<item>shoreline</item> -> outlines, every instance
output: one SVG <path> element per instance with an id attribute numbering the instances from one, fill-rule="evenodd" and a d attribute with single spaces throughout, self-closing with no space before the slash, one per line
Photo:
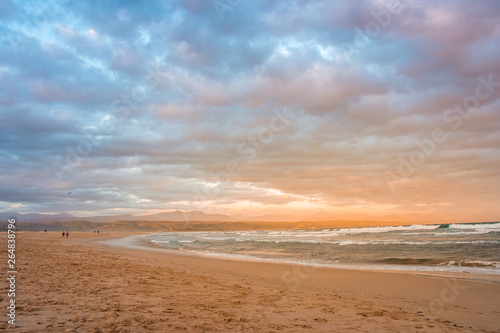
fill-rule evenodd
<path id="1" fill-rule="evenodd" d="M 84 219 L 76 221 L 23 222 L 21 218 L 17 223 L 19 230 L 35 232 L 46 230 L 50 232 L 56 231 L 69 230 L 75 232 L 91 232 L 96 229 L 106 232 L 136 233 L 145 232 L 186 232 L 209 231 L 252 231 L 275 230 L 308 230 L 331 229 L 346 229 L 400 227 L 425 226 L 433 226 L 437 229 L 442 225 L 475 225 L 479 224 L 486 225 L 500 223 L 500 221 L 453 222 L 433 221 L 429 222 L 408 221 L 404 222 L 390 221 L 341 220 L 327 221 L 307 221 L 285 222 L 241 221 L 229 221 L 225 222 L 209 221 L 142 221 L 130 220 L 111 222 L 89 222 Z M 0 221 L 0 228 L 5 230 L 8 221 Z"/>
<path id="2" fill-rule="evenodd" d="M 209 331 L 238 332 L 258 331 L 263 332 L 330 332 L 334 331 L 351 332 L 385 331 L 394 332 L 500 332 L 500 285 L 475 281 L 397 273 L 327 269 L 312 269 L 296 265 L 196 257 L 151 250 L 115 247 L 95 242 L 140 235 L 144 233 L 123 233 L 95 235 L 91 233 L 72 232 L 69 238 L 63 238 L 57 233 L 22 232 L 18 234 L 19 284 L 18 332 L 48 331 L 59 332 L 117 332 L 180 331 L 205 332 Z"/>
<path id="3" fill-rule="evenodd" d="M 500 284 L 500 274 L 477 273 L 465 272 L 457 272 L 441 270 L 433 270 L 420 266 L 413 266 L 414 270 L 403 266 L 397 268 L 385 267 L 381 264 L 380 267 L 370 267 L 359 265 L 350 265 L 348 264 L 335 266 L 331 265 L 311 264 L 300 262 L 292 262 L 284 260 L 261 258 L 250 258 L 221 254 L 214 255 L 199 253 L 192 251 L 184 251 L 158 246 L 142 238 L 149 235 L 153 235 L 156 233 L 148 233 L 146 234 L 139 234 L 122 238 L 115 238 L 108 240 L 96 242 L 103 245 L 114 247 L 148 251 L 152 251 L 169 255 L 174 255 L 217 260 L 226 260 L 242 262 L 249 262 L 274 264 L 296 266 L 301 266 L 305 269 L 310 269 L 314 270 L 318 269 L 356 271 L 365 272 L 373 272 L 395 274 L 406 274 L 420 276 L 460 279 L 471 281 L 496 284 Z"/>

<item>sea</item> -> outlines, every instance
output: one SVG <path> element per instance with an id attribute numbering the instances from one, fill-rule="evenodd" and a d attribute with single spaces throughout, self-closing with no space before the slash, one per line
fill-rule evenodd
<path id="1" fill-rule="evenodd" d="M 481 274 L 493 274 L 500 275 L 500 222 L 492 223 L 472 223 L 450 224 L 344 228 L 281 230 L 247 231 L 168 232 L 142 236 L 149 242 L 159 247 L 197 255 L 298 264 L 313 266 L 353 269 L 373 269 L 419 271 L 465 272 Z"/>

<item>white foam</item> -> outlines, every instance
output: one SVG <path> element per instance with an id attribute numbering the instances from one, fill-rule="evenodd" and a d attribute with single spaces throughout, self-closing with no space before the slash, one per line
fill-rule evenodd
<path id="1" fill-rule="evenodd" d="M 495 234 L 480 236 L 500 229 L 500 222 L 491 224 L 475 224 L 465 225 L 453 224 L 448 228 L 439 229 L 439 225 L 424 225 L 373 227 L 338 229 L 249 231 L 238 231 L 182 232 L 155 234 L 147 237 L 154 243 L 168 250 L 173 246 L 186 252 L 209 256 L 228 257 L 240 259 L 273 261 L 309 265 L 317 265 L 327 267 L 365 268 L 369 266 L 379 269 L 463 272 L 463 271 L 487 274 L 500 274 L 500 258 L 494 251 L 500 243 L 500 239 Z M 417 258 L 442 257 L 451 259 L 446 264 L 428 266 L 389 264 L 356 264 L 355 262 L 374 262 L 378 252 L 385 257 L 393 254 L 387 250 L 393 249 L 393 246 L 398 246 L 398 250 L 409 253 Z M 488 256 L 477 255 L 477 251 L 484 249 L 483 244 L 488 246 Z M 478 267 L 469 267 L 474 265 L 473 261 L 468 262 L 459 258 L 479 259 L 476 263 Z M 332 262 L 326 250 L 336 258 L 341 258 L 342 262 Z M 189 243 L 196 243 L 196 249 L 191 249 Z M 210 248 L 214 251 L 204 251 L 198 248 Z M 492 260 L 480 263 L 481 258 Z M 429 252 L 429 248 L 434 245 L 431 250 L 436 252 Z M 315 258 L 303 259 L 311 256 Z M 452 257 L 450 253 L 457 254 Z M 272 254 L 273 258 L 267 258 Z"/>
<path id="2" fill-rule="evenodd" d="M 265 258 L 249 255 L 234 254 L 215 252 L 208 252 L 189 250 L 188 252 L 202 256 L 228 258 L 264 262 L 268 262 L 292 264 L 296 264 L 306 266 L 328 268 L 336 268 L 347 269 L 364 270 L 368 269 L 375 270 L 412 271 L 433 272 L 443 272 L 468 273 L 483 274 L 500 275 L 500 267 L 495 264 L 495 268 L 491 267 L 474 267 L 450 265 L 436 265 L 432 266 L 416 265 L 373 264 L 348 263 L 332 262 L 327 263 L 323 262 L 287 259 Z"/>

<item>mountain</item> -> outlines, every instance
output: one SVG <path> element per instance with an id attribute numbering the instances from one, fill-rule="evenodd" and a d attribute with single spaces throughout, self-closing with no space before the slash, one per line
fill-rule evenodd
<path id="1" fill-rule="evenodd" d="M 200 211 L 191 211 L 187 212 L 176 211 L 172 212 L 166 212 L 157 214 L 138 217 L 142 221 L 197 221 L 211 221 L 228 222 L 235 221 L 237 220 L 227 215 L 219 214 L 207 214 Z"/>
<path id="2" fill-rule="evenodd" d="M 299 216 L 294 216 L 279 214 L 281 215 L 271 215 L 271 214 L 255 216 L 247 216 L 239 214 L 237 215 L 232 216 L 239 221 L 248 221 L 269 222 L 286 222 L 284 221 L 292 222 L 296 222 L 304 220 L 304 218 Z"/>
<path id="3" fill-rule="evenodd" d="M 256 216 L 247 216 L 239 214 L 240 215 L 233 215 L 233 217 L 239 221 L 244 221 L 267 222 L 289 222 L 312 221 L 319 221 L 332 220 L 331 215 L 325 214 L 315 213 L 317 214 L 299 215 L 273 214 L 262 215 Z"/>
<path id="4" fill-rule="evenodd" d="M 119 221 L 128 221 L 137 220 L 137 219 L 134 215 L 130 214 L 120 214 L 122 215 L 102 216 L 83 217 L 79 217 L 78 220 L 82 220 L 90 222 L 105 223 L 109 223 Z"/>
<path id="5" fill-rule="evenodd" d="M 30 213 L 0 212 L 0 221 L 6 221 L 15 216 L 19 222 L 29 222 L 33 223 L 48 222 L 57 222 L 84 221 L 96 223 L 111 223 L 119 221 L 170 222 L 233 222 L 237 221 L 248 222 L 299 222 L 308 221 L 312 222 L 337 221 L 340 219 L 333 218 L 327 214 L 322 212 L 317 212 L 307 215 L 288 215 L 282 214 L 253 216 L 237 215 L 230 216 L 221 214 L 207 214 L 201 211 L 173 211 L 147 215 L 138 215 L 126 214 L 106 216 L 99 216 L 81 217 L 65 213 L 55 214 Z M 362 220 L 377 221 L 403 221 L 402 217 L 395 215 L 386 215 L 384 216 L 367 216 Z M 360 220 L 351 215 L 343 219 L 355 221 Z"/>
<path id="6" fill-rule="evenodd" d="M 29 213 L 23 214 L 12 212 L 2 212 L 0 215 L 0 221 L 5 221 L 14 217 L 20 221 L 27 222 L 35 222 L 58 221 L 66 221 L 80 219 L 75 216 L 70 214 L 65 213 L 55 214 L 51 214 Z"/>
<path id="7" fill-rule="evenodd" d="M 78 217 L 73 215 L 64 213 L 60 214 L 47 214 L 31 213 L 23 214 L 12 212 L 8 212 L 0 213 L 0 221 L 5 221 L 15 216 L 19 222 L 51 222 L 74 221 L 85 221 L 99 223 L 108 223 L 120 221 L 170 221 L 181 222 L 194 221 L 203 222 L 207 221 L 228 222 L 236 221 L 237 220 L 227 215 L 219 214 L 207 214 L 200 211 L 191 211 L 187 212 L 177 211 L 172 212 L 166 212 L 150 215 L 135 216 L 131 214 L 127 214 L 107 216 Z"/>

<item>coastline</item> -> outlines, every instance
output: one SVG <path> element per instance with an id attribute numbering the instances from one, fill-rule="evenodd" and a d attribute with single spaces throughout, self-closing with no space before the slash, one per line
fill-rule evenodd
<path id="1" fill-rule="evenodd" d="M 346 265 L 331 266 L 327 265 L 316 265 L 299 262 L 289 262 L 284 260 L 280 260 L 259 258 L 250 258 L 227 255 L 223 254 L 217 255 L 206 254 L 189 251 L 183 251 L 165 248 L 147 241 L 142 237 L 154 234 L 152 233 L 128 236 L 123 238 L 111 238 L 113 239 L 97 242 L 106 246 L 131 249 L 141 251 L 152 251 L 172 255 L 192 257 L 208 259 L 244 262 L 264 263 L 304 267 L 302 269 L 311 271 L 321 269 L 338 271 L 340 270 L 383 273 L 402 274 L 406 274 L 418 276 L 422 276 L 446 278 L 460 279 L 479 282 L 500 284 L 500 275 L 494 274 L 489 274 L 462 272 L 441 271 L 420 269 L 420 266 L 410 267 L 400 267 L 396 268 L 386 267 L 382 265 L 378 266 Z"/>
<path id="2" fill-rule="evenodd" d="M 187 256 L 146 245 L 139 248 L 124 248 L 95 242 L 133 236 L 141 233 L 118 233 L 97 236 L 91 233 L 73 232 L 67 240 L 56 233 L 24 232 L 18 234 L 19 244 L 19 323 L 18 332 L 41 331 L 147 331 L 151 330 L 168 331 L 251 331 L 322 332 L 345 331 L 444 332 L 500 332 L 500 285 L 469 280 L 393 272 L 382 272 L 316 268 L 285 264 Z"/>

